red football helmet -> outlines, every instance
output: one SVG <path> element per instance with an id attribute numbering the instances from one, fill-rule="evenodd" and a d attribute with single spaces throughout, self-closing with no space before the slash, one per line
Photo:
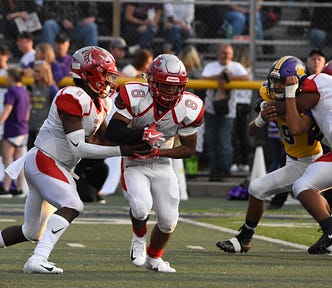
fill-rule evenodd
<path id="1" fill-rule="evenodd" d="M 116 64 L 115 60 L 110 52 L 100 47 L 94 46 L 87 46 L 76 51 L 73 55 L 71 70 L 71 74 L 73 78 L 81 79 L 96 93 L 102 98 L 110 96 L 115 92 L 117 88 L 116 79 L 119 73 Z"/>
<path id="2" fill-rule="evenodd" d="M 157 56 L 149 66 L 147 76 L 151 94 L 154 100 L 159 104 L 164 107 L 169 108 L 176 106 L 182 97 L 184 91 L 188 81 L 186 69 L 183 63 L 179 60 L 177 56 L 168 54 L 162 54 Z M 167 89 L 167 85 L 170 89 Z M 178 89 L 174 89 L 175 86 Z M 171 93 L 170 90 L 174 90 Z"/>
<path id="3" fill-rule="evenodd" d="M 332 75 L 332 60 L 331 60 L 327 62 L 322 70 L 322 74 L 323 73 L 327 74 Z"/>

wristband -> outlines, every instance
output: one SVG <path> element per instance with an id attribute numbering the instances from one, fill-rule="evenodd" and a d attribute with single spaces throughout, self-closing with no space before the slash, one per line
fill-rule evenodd
<path id="1" fill-rule="evenodd" d="M 298 84 L 293 84 L 295 85 L 285 86 L 285 97 L 288 98 L 295 98 L 296 91 L 298 87 Z"/>
<path id="2" fill-rule="evenodd" d="M 264 121 L 261 115 L 261 112 L 259 112 L 259 113 L 255 120 L 254 121 L 255 125 L 260 128 L 264 126 L 266 122 Z"/>

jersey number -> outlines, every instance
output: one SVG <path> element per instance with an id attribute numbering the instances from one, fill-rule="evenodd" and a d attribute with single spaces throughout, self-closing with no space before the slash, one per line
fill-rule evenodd
<path id="1" fill-rule="evenodd" d="M 198 104 L 194 101 L 190 99 L 189 99 L 185 101 L 185 106 L 192 109 L 193 110 L 197 110 L 198 106 Z"/>
<path id="2" fill-rule="evenodd" d="M 281 125 L 281 129 L 283 136 L 284 140 L 289 144 L 291 145 L 295 144 L 295 142 L 294 138 L 291 134 L 288 128 L 289 127 L 285 125 Z"/>
<path id="3" fill-rule="evenodd" d="M 135 98 L 144 98 L 145 96 L 145 91 L 141 89 L 133 89 L 131 92 L 131 96 Z"/>

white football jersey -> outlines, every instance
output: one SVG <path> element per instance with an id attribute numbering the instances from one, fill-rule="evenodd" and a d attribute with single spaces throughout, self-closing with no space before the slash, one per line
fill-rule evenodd
<path id="1" fill-rule="evenodd" d="M 104 99 L 98 98 L 97 99 L 100 103 L 100 109 L 98 109 L 88 94 L 82 89 L 78 87 L 70 86 L 58 91 L 53 101 L 47 118 L 44 122 L 35 141 L 35 146 L 42 151 L 68 168 L 71 169 L 75 166 L 80 159 L 74 156 L 68 144 L 59 114 L 59 110 L 63 111 L 68 114 L 82 118 L 82 123 L 85 134 L 87 136 L 93 135 L 98 129 L 105 119 L 108 113 L 110 113 L 112 105 L 112 101 L 110 97 Z"/>
<path id="2" fill-rule="evenodd" d="M 302 92 L 316 92 L 320 94 L 320 98 L 316 106 L 311 109 L 314 118 L 317 124 L 324 136 L 330 147 L 332 147 L 332 76 L 324 73 L 321 73 L 316 75 L 312 75 L 305 79 L 302 85 Z"/>
<path id="3" fill-rule="evenodd" d="M 187 92 L 184 93 L 182 98 L 176 106 L 163 112 L 158 111 L 155 103 L 150 93 L 148 84 L 132 82 L 126 84 L 121 87 L 119 97 L 121 98 L 115 100 L 118 109 L 117 112 L 127 118 L 132 120 L 129 127 L 142 129 L 155 122 L 157 130 L 164 133 L 166 141 L 161 147 L 161 149 L 173 148 L 174 142 L 174 136 L 178 135 L 183 136 L 187 136 L 192 135 L 197 132 L 198 128 L 203 122 L 204 112 L 204 108 L 202 100 L 197 96 L 191 93 Z"/>

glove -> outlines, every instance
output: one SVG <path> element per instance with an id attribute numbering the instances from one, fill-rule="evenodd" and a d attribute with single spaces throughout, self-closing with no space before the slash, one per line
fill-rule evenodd
<path id="1" fill-rule="evenodd" d="M 164 141 L 165 143 L 165 138 L 163 138 L 164 134 L 163 133 L 156 130 L 156 126 L 154 122 L 148 127 L 145 127 L 144 129 L 143 136 L 142 140 L 147 142 L 151 147 L 160 147 L 160 146 Z"/>
<path id="2" fill-rule="evenodd" d="M 134 156 L 138 159 L 155 159 L 159 158 L 160 154 L 160 150 L 161 149 L 153 147 L 155 148 L 151 148 L 150 152 L 148 154 L 144 155 L 138 154 L 139 153 L 134 153 Z"/>

